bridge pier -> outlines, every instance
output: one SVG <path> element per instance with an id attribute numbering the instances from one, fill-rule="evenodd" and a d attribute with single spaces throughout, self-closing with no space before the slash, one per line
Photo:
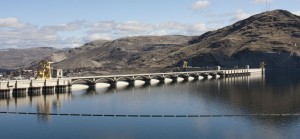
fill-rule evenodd
<path id="1" fill-rule="evenodd" d="M 13 92 L 11 93 L 16 94 L 21 94 L 25 93 L 26 95 L 26 92 L 29 90 L 25 88 L 17 88 L 13 89 Z"/>
<path id="2" fill-rule="evenodd" d="M 59 94 L 60 93 L 66 93 L 67 91 L 67 86 L 56 86 L 55 91 L 55 92 Z"/>
<path id="3" fill-rule="evenodd" d="M 42 88 L 40 87 L 30 87 L 28 90 L 28 94 L 31 96 L 36 96 L 41 94 L 42 90 Z"/>
<path id="4" fill-rule="evenodd" d="M 10 94 L 10 90 L 0 90 L 0 97 L 1 99 L 5 99 L 10 98 L 11 92 Z"/>
<path id="5" fill-rule="evenodd" d="M 131 80 L 127 80 L 127 81 L 129 84 L 129 86 L 134 86 L 135 84 L 135 80 L 133 79 Z"/>
<path id="6" fill-rule="evenodd" d="M 117 81 L 114 80 L 112 81 L 107 82 L 109 83 L 111 88 L 116 88 L 117 86 Z"/>
<path id="7" fill-rule="evenodd" d="M 224 78 L 225 77 L 225 73 L 219 73 L 217 74 L 221 77 L 219 78 Z"/>
<path id="8" fill-rule="evenodd" d="M 194 78 L 194 82 L 195 81 L 199 80 L 199 75 L 192 75 L 194 76 L 190 76 Z"/>
<path id="9" fill-rule="evenodd" d="M 215 79 L 217 78 L 217 74 L 213 73 L 211 74 L 210 74 L 214 80 Z"/>
<path id="10" fill-rule="evenodd" d="M 145 85 L 150 85 L 151 83 L 151 79 L 146 79 L 142 80 L 145 82 Z"/>
<path id="11" fill-rule="evenodd" d="M 55 92 L 55 87 L 53 86 L 44 86 L 42 89 L 42 91 L 43 95 L 54 94 Z"/>
<path id="12" fill-rule="evenodd" d="M 26 97 L 26 95 L 27 89 L 25 88 L 19 88 L 17 89 L 13 89 L 12 95 L 14 96 L 12 97 Z"/>
<path id="13" fill-rule="evenodd" d="M 189 80 L 189 76 L 182 76 L 180 77 L 184 79 L 184 83 L 185 82 Z"/>
<path id="14" fill-rule="evenodd" d="M 67 92 L 67 93 L 71 93 L 72 91 L 72 84 L 71 86 L 70 84 L 66 86 Z"/>
<path id="15" fill-rule="evenodd" d="M 208 74 L 201 74 L 202 78 L 203 76 L 206 81 L 208 78 Z"/>
<path id="16" fill-rule="evenodd" d="M 159 82 L 161 83 L 165 83 L 165 78 L 164 77 L 162 78 L 158 78 Z"/>
<path id="17" fill-rule="evenodd" d="M 90 83 L 88 83 L 88 86 L 92 86 L 90 87 L 96 86 L 96 83 L 94 82 Z"/>
<path id="18" fill-rule="evenodd" d="M 172 82 L 176 83 L 174 82 L 177 82 L 178 77 L 176 76 L 171 77 L 172 81 Z"/>
<path id="19" fill-rule="evenodd" d="M 3 94 L 10 94 L 11 90 L 10 89 L 6 89 L 4 90 L 0 90 L 0 95 Z"/>
<path id="20" fill-rule="evenodd" d="M 96 86 L 89 86 L 87 89 L 87 94 L 95 94 L 96 92 Z"/>

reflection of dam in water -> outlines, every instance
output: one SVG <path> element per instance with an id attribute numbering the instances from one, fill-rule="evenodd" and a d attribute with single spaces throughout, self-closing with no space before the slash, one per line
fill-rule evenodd
<path id="1" fill-rule="evenodd" d="M 241 110 L 242 113 L 296 113 L 300 112 L 300 109 L 295 106 L 300 106 L 300 83 L 299 79 L 294 79 L 298 81 L 286 81 L 287 83 L 283 83 L 287 75 L 279 75 L 279 76 L 272 74 L 266 78 L 260 74 L 247 77 L 226 78 L 221 80 L 216 80 L 209 82 L 197 82 L 197 90 L 201 96 L 208 100 L 214 100 L 218 95 L 219 100 L 217 101 L 222 101 L 226 105 L 230 107 L 235 107 Z M 273 86 L 277 83 L 278 85 Z"/>
<path id="2" fill-rule="evenodd" d="M 61 96 L 65 96 L 65 94 L 69 94 L 73 91 L 82 91 L 90 88 L 91 90 L 91 87 L 86 85 L 77 84 L 75 85 L 74 85 L 69 89 L 54 91 L 50 93 L 45 92 L 36 94 L 25 92 L 16 94 L 12 93 L 8 94 L 1 94 L 0 97 L 0 106 L 2 106 L 6 104 L 15 104 L 30 103 L 34 103 L 35 100 L 42 97 L 46 97 L 50 99 L 54 98 L 55 95 L 58 99 L 60 95 Z M 141 80 L 136 80 L 134 86 L 137 87 L 145 86 L 146 85 L 156 85 L 161 83 L 161 81 L 156 79 L 152 79 L 150 83 L 151 84 L 147 84 L 145 81 Z M 178 82 L 194 81 L 196 79 L 193 77 L 189 77 L 186 81 L 184 78 L 178 77 L 175 82 L 173 79 L 165 78 L 163 84 L 168 84 Z M 98 83 L 94 86 L 92 86 L 92 90 L 94 88 L 98 90 L 107 90 L 110 86 L 110 84 L 106 83 Z M 121 89 L 129 86 L 131 85 L 127 82 L 126 82 L 121 81 L 117 82 L 117 89 Z M 247 76 L 239 78 L 229 78 L 215 79 L 218 80 L 237 80 L 235 81 L 242 80 L 243 78 L 247 78 L 249 77 Z M 251 75 L 249 78 L 253 78 L 257 77 L 255 75 Z M 261 77 L 261 74 L 258 74 L 257 78 Z M 199 78 L 196 80 L 202 80 L 205 78 Z M 212 78 L 210 78 L 208 76 L 207 80 Z"/>
<path id="3" fill-rule="evenodd" d="M 59 112 L 64 102 L 70 100 L 71 98 L 71 94 L 69 93 L 60 93 L 58 94 L 49 94 L 32 96 L 24 94 L 23 96 L 14 96 L 10 97 L 3 99 L 5 98 L 0 99 L 0 108 L 1 108 L 3 112 L 4 110 L 9 111 L 18 111 L 19 106 L 20 107 L 27 106 L 32 106 L 26 111 L 28 112 L 45 113 L 45 114 L 53 112 Z M 39 115 L 39 118 L 41 118 L 41 120 L 47 120 L 51 117 L 48 115 Z"/>
<path id="4" fill-rule="evenodd" d="M 152 136 L 153 127 L 157 127 L 154 132 L 158 134 L 173 134 L 165 138 L 187 138 L 238 138 L 242 137 L 247 138 L 297 138 L 299 135 L 300 119 L 299 121 L 300 105 L 300 72 L 272 72 L 268 71 L 265 76 L 257 75 L 227 78 L 181 81 L 174 82 L 165 80 L 164 83 L 159 83 L 146 84 L 137 80 L 136 86 L 129 86 L 125 84 L 123 87 L 112 88 L 107 84 L 101 83 L 97 84 L 93 87 L 83 86 L 74 86 L 69 93 L 32 96 L 31 98 L 28 95 L 16 98 L 12 96 L 8 98 L 0 100 L 0 112 L 2 127 L 2 131 L 8 131 L 21 130 L 28 134 L 32 134 L 32 131 L 38 131 L 42 134 L 40 137 L 46 136 L 50 137 L 53 133 L 60 132 L 65 136 L 65 129 L 72 129 L 72 138 L 76 138 L 80 134 L 89 134 L 81 138 L 91 137 L 91 133 L 97 137 L 109 134 L 121 133 L 119 138 L 126 136 L 141 138 Z M 49 121 L 50 122 L 41 124 L 35 120 Z M 40 127 L 52 127 L 48 130 L 41 130 Z M 5 137 L 10 137 L 12 134 L 3 132 Z M 38 114 L 47 112 L 51 113 L 48 115 Z M 23 125 L 30 124 L 28 128 L 24 128 Z M 71 124 L 75 129 L 69 128 Z M 4 113 L 8 111 L 11 113 Z"/>
<path id="5" fill-rule="evenodd" d="M 35 96 L 26 95 L 22 96 L 13 96 L 0 100 L 0 111 L 9 111 L 41 113 L 60 114 L 110 114 L 114 115 L 123 114 L 127 115 L 134 114 L 146 115 L 149 114 L 156 116 L 158 115 L 169 116 L 173 114 L 178 116 L 198 114 L 201 116 L 209 115 L 254 114 L 262 114 L 299 113 L 300 111 L 296 106 L 300 106 L 300 96 L 297 92 L 300 81 L 296 77 L 292 81 L 277 88 L 273 86 L 282 76 L 269 76 L 266 78 L 260 74 L 248 76 L 203 80 L 177 81 L 167 80 L 163 83 L 153 81 L 150 85 L 146 84 L 142 81 L 137 81 L 134 87 L 121 82 L 118 88 L 111 88 L 108 84 L 100 83 L 92 87 L 80 85 L 74 85 L 70 92 L 50 94 L 42 94 Z M 262 117 L 250 116 L 255 124 L 259 125 L 263 127 L 269 127 L 261 123 L 265 120 L 261 120 Z M 52 115 L 37 114 L 38 120 L 47 121 L 53 119 Z M 276 122 L 270 121 L 270 124 L 276 126 Z M 246 120 L 249 116 L 244 116 Z M 295 84 L 290 84 L 292 82 Z M 285 90 L 285 92 L 280 91 Z"/>
<path id="6" fill-rule="evenodd" d="M 143 81 L 136 80 L 135 86 L 131 86 L 126 82 L 118 82 L 118 88 L 111 88 L 109 84 L 103 83 L 99 83 L 92 87 L 87 86 L 83 85 L 73 85 L 69 91 L 51 94 L 38 94 L 36 95 L 24 94 L 21 96 L 17 96 L 11 95 L 11 96 L 0 99 L 0 111 L 17 111 L 24 106 L 29 108 L 25 109 L 25 112 L 50 113 L 60 113 L 61 108 L 63 108 L 65 103 L 71 104 L 75 102 L 78 103 L 85 103 L 83 102 L 77 102 L 78 101 L 83 98 L 90 99 L 95 96 L 101 97 L 103 95 L 113 93 L 125 93 L 134 94 L 137 92 L 147 92 L 151 90 L 156 90 L 162 87 L 167 89 L 169 85 L 172 88 L 176 87 L 185 88 L 181 85 L 193 87 L 190 90 L 196 89 L 198 86 L 200 91 L 206 90 L 207 92 L 213 96 L 215 92 L 219 93 L 223 91 L 225 86 L 234 88 L 234 84 L 243 84 L 245 85 L 259 82 L 260 85 L 265 81 L 261 74 L 256 75 L 238 77 L 226 78 L 208 79 L 204 79 L 194 80 L 194 78 L 190 78 L 187 80 L 183 80 L 179 78 L 176 82 L 170 79 L 166 79 L 163 83 L 158 80 L 152 80 L 150 84 L 147 84 Z M 39 115 L 39 118 L 45 120 L 49 119 L 50 115 Z M 230 97 L 228 101 L 233 101 Z M 164 93 L 164 88 L 161 93 L 165 94 Z M 159 91 L 154 94 L 160 93 Z M 190 92 L 186 92 L 187 94 Z"/>

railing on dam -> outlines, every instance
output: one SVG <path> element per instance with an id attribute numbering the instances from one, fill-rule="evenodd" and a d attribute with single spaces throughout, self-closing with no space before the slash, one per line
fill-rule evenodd
<path id="1" fill-rule="evenodd" d="M 178 78 L 188 79 L 190 77 L 194 77 L 194 79 L 198 79 L 199 77 L 208 78 L 226 77 L 237 76 L 244 76 L 256 73 L 263 73 L 265 69 L 258 68 L 260 69 L 243 69 L 221 70 L 198 71 L 180 72 L 156 73 L 135 74 L 119 75 L 92 76 L 84 77 L 78 77 L 58 78 L 46 80 L 16 80 L 0 81 L 0 93 L 7 92 L 11 92 L 11 90 L 23 90 L 27 91 L 29 90 L 34 91 L 47 90 L 64 89 L 68 86 L 72 86 L 74 84 L 79 84 L 94 85 L 97 83 L 109 83 L 112 87 L 116 86 L 117 81 L 125 81 L 130 84 L 134 84 L 135 80 L 142 80 L 146 82 L 144 83 L 149 83 L 152 79 L 156 79 L 162 82 L 167 78 L 171 79 L 175 81 Z"/>

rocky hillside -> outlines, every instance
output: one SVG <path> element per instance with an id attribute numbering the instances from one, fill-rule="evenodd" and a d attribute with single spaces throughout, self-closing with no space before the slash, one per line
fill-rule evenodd
<path id="1" fill-rule="evenodd" d="M 35 62 L 43 59 L 56 53 L 61 53 L 63 50 L 53 48 L 43 47 L 38 47 L 40 48 L 35 48 L 17 49 L 1 49 L 0 52 L 0 68 L 3 69 L 14 69 L 27 67 L 31 65 L 33 63 L 37 63 Z"/>
<path id="2" fill-rule="evenodd" d="M 78 55 L 79 54 L 86 52 L 93 49 L 97 47 L 100 47 L 109 42 L 111 41 L 103 40 L 95 40 L 97 41 L 92 41 L 94 42 L 87 43 L 80 47 L 65 49 L 65 50 L 58 53 L 53 54 L 47 57 L 46 59 L 55 63 L 60 62 L 66 59 L 69 59 L 73 57 Z M 88 65 L 82 65 L 83 67 Z M 71 67 L 72 69 L 72 66 Z"/>
<path id="3" fill-rule="evenodd" d="M 195 37 L 175 36 L 168 36 L 158 37 L 150 36 L 123 38 L 110 42 L 104 43 L 92 50 L 76 55 L 57 64 L 58 67 L 66 68 L 89 67 L 101 67 L 107 70 L 120 69 L 128 70 L 132 69 L 136 70 L 136 68 L 141 69 L 162 68 L 178 66 L 182 65 L 182 60 L 187 60 L 191 66 L 214 66 L 219 65 L 224 67 L 228 67 L 249 65 L 252 67 L 258 67 L 259 62 L 263 61 L 267 63 L 267 68 L 300 68 L 300 17 L 293 14 L 287 11 L 281 10 L 275 10 L 255 15 L 229 26 L 213 31 L 208 32 L 200 36 Z"/>
<path id="4" fill-rule="evenodd" d="M 214 31 L 208 32 L 190 41 L 188 45 L 169 55 L 168 54 L 169 59 L 177 59 L 174 61 L 179 61 L 177 64 L 178 66 L 182 57 L 188 59 L 193 66 L 215 66 L 213 65 L 230 66 L 237 65 L 241 66 L 248 64 L 253 67 L 256 67 L 260 61 L 264 61 L 267 63 L 267 67 L 272 68 L 300 68 L 300 58 L 299 60 L 300 52 L 300 17 L 293 14 L 287 11 L 281 10 L 276 10 L 255 15 L 247 19 L 238 22 L 230 26 Z"/>
<path id="5" fill-rule="evenodd" d="M 105 43 L 110 42 L 108 41 L 102 40 L 99 40 L 89 43 L 77 48 L 70 48 L 60 49 L 48 47 L 23 48 L 23 49 L 14 48 L 8 49 L 0 49 L 0 71 L 10 69 L 27 68 L 33 65 L 34 65 L 41 60 L 45 59 L 56 63 L 61 61 L 67 59 L 84 52 L 88 51 L 97 47 L 97 46 L 101 46 Z"/>
<path id="6" fill-rule="evenodd" d="M 148 61 L 156 61 L 156 57 L 162 57 L 167 54 L 171 50 L 175 51 L 178 50 L 181 44 L 187 44 L 194 37 L 180 36 L 140 36 L 136 37 L 130 37 L 118 39 L 110 42 L 102 43 L 92 42 L 85 45 L 81 47 L 81 49 L 88 48 L 95 45 L 95 48 L 86 51 L 72 56 L 54 65 L 57 67 L 65 69 L 71 69 L 83 67 L 93 67 L 102 68 L 105 70 L 118 70 L 134 68 L 139 67 L 149 67 L 149 65 L 145 63 Z"/>

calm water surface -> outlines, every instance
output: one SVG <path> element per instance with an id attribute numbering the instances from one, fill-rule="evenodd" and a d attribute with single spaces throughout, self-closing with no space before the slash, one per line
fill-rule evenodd
<path id="1" fill-rule="evenodd" d="M 260 113 L 272 114 L 289 113 L 295 114 L 300 112 L 300 72 L 292 72 L 268 71 L 264 77 L 259 75 L 248 77 L 204 80 L 139 86 L 135 87 L 126 87 L 114 89 L 110 89 L 102 87 L 83 89 L 73 88 L 71 93 L 47 95 L 16 97 L 12 96 L 8 98 L 2 97 L 0 100 L 0 112 L 17 112 L 79 114 L 124 115 L 186 115 L 213 115 L 213 117 L 128 117 L 94 116 L 76 116 L 20 114 L 0 114 L 0 126 L 1 138 L 131 138 L 224 138 L 299 138 L 300 134 L 300 116 L 284 116 L 280 117 L 276 116 L 217 116 L 222 115 L 255 114 Z"/>

